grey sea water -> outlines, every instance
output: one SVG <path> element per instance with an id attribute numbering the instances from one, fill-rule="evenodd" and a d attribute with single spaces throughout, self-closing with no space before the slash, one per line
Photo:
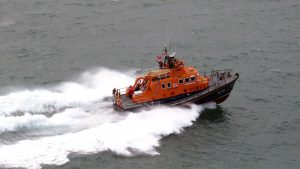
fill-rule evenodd
<path id="1" fill-rule="evenodd" d="M 176 50 L 178 56 L 182 56 L 186 63 L 195 66 L 204 71 L 215 69 L 231 68 L 240 73 L 240 78 L 236 83 L 235 87 L 228 100 L 216 108 L 204 110 L 193 124 L 179 134 L 172 134 L 161 138 L 157 150 L 160 154 L 155 156 L 144 154 L 129 157 L 110 151 L 104 151 L 96 153 L 72 153 L 68 156 L 70 161 L 61 165 L 43 165 L 43 168 L 84 168 L 88 169 L 105 168 L 109 169 L 124 168 L 152 168 L 170 169 L 187 168 L 211 168 L 215 169 L 232 168 L 281 168 L 298 169 L 300 165 L 300 65 L 300 0 L 294 0 L 113 0 L 60 0 L 0 0 L 0 95 L 5 96 L 27 89 L 32 90 L 46 88 L 68 81 L 72 81 L 85 71 L 105 67 L 111 70 L 124 71 L 157 66 L 154 57 L 161 52 L 167 35 L 171 50 Z M 6 127 L 6 131 L 0 133 L 0 148 L 9 145 L 13 145 L 23 140 L 34 140 L 48 134 L 48 129 L 40 129 L 37 133 L 26 130 L 14 130 Z M 14 113 L 14 116 L 22 116 L 26 111 Z M 58 135 L 62 132 L 51 131 L 53 135 Z M 14 96 L 11 96 L 12 107 L 14 107 Z M 0 150 L 0 154 L 10 153 L 4 152 Z M 2 162 L 1 167 L 6 167 Z"/>

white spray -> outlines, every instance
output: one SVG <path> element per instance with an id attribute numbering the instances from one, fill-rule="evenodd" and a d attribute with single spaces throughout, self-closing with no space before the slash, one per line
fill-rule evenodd
<path id="1" fill-rule="evenodd" d="M 83 154 L 95 153 L 105 151 L 109 151 L 126 156 L 132 156 L 140 154 L 144 154 L 155 155 L 159 154 L 155 149 L 159 144 L 159 140 L 164 136 L 174 133 L 178 134 L 183 131 L 184 127 L 191 126 L 193 121 L 196 120 L 203 107 L 193 105 L 189 108 L 180 108 L 160 107 L 147 111 L 142 111 L 138 113 L 118 113 L 113 111 L 110 102 L 104 102 L 100 99 L 111 95 L 111 88 L 127 86 L 134 81 L 134 76 L 127 73 L 122 73 L 106 69 L 101 69 L 95 73 L 86 73 L 76 82 L 65 83 L 48 90 L 43 89 L 31 91 L 22 91 L 9 94 L 5 96 L 0 96 L 0 132 L 6 132 L 22 130 L 42 130 L 46 128 L 66 127 L 70 127 L 74 130 L 59 135 L 43 136 L 34 140 L 23 140 L 7 145 L 0 145 L 0 166 L 5 167 L 23 167 L 33 169 L 41 168 L 41 164 L 54 164 L 59 165 L 68 162 L 68 156 L 71 152 Z M 57 110 L 59 110 L 49 117 L 47 107 L 51 107 Z M 21 115 L 15 116 L 14 112 L 26 112 Z M 64 108 L 60 112 L 59 108 Z"/>

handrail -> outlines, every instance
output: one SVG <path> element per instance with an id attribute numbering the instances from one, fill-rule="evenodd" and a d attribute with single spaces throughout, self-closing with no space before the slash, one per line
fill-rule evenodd
<path id="1" fill-rule="evenodd" d="M 126 105 L 126 107 L 129 106 L 138 105 L 142 103 L 152 102 L 153 101 L 152 100 L 146 97 L 135 100 L 135 102 L 133 102 L 130 100 L 131 101 L 119 102 L 117 99 L 117 97 L 114 97 L 114 101 L 117 103 L 119 103 L 119 106 L 125 107 Z M 152 104 L 154 103 L 150 103 Z"/>
<path id="2" fill-rule="evenodd" d="M 227 73 L 232 71 L 232 69 L 226 69 L 222 70 L 215 70 L 211 71 L 211 74 L 216 73 Z"/>
<path id="3" fill-rule="evenodd" d="M 136 74 L 138 76 L 142 76 L 146 75 L 146 73 L 150 71 L 156 70 L 159 68 L 155 67 L 151 67 L 153 68 L 142 69 L 138 70 Z M 139 72 L 140 72 L 140 73 L 139 74 Z"/>
<path id="4" fill-rule="evenodd" d="M 156 67 L 153 67 L 151 68 L 139 70 L 141 73 L 136 73 L 136 74 L 138 77 L 141 76 L 147 75 L 148 72 L 153 71 L 157 71 L 161 70 Z M 158 78 L 162 78 L 170 76 L 170 72 L 165 72 L 157 74 L 156 78 L 157 77 Z"/>

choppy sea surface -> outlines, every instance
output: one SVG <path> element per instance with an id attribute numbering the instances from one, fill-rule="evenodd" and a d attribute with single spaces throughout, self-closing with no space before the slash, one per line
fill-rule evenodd
<path id="1" fill-rule="evenodd" d="M 54 0 L 0 0 L 0 168 L 58 169 L 94 169 L 98 168 L 113 169 L 122 168 L 135 169 L 173 169 L 186 168 L 190 169 L 259 168 L 269 169 L 280 168 L 298 169 L 300 165 L 300 11 L 300 0 L 66 0 L 62 1 Z M 110 101 L 104 98 L 110 96 L 112 87 L 123 87 L 134 82 L 136 70 L 157 66 L 154 59 L 156 55 L 161 53 L 166 38 L 171 49 L 188 64 L 196 66 L 202 71 L 230 68 L 239 73 L 240 77 L 228 99 L 220 105 L 209 104 L 180 108 L 159 107 L 148 111 L 119 113 L 113 110 Z"/>

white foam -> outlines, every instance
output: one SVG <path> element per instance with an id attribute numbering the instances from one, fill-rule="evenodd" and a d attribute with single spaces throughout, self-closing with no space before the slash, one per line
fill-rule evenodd
<path id="1" fill-rule="evenodd" d="M 100 152 L 107 150 L 110 150 L 118 154 L 129 156 L 140 154 L 144 154 L 155 155 L 159 154 L 154 148 L 159 146 L 159 140 L 164 136 L 174 133 L 180 133 L 184 127 L 192 126 L 192 121 L 196 120 L 202 108 L 201 106 L 192 106 L 192 108 L 172 108 L 162 107 L 149 111 L 145 111 L 138 113 L 128 113 L 125 119 L 115 122 L 104 123 L 96 127 L 87 129 L 76 133 L 70 133 L 62 135 L 41 138 L 37 140 L 24 140 L 12 145 L 4 145 L 0 146 L 0 152 L 6 152 L 4 153 L 0 153 L 0 166 L 9 167 L 22 167 L 34 169 L 41 168 L 40 164 L 54 164 L 59 165 L 68 162 L 67 156 L 72 152 L 84 154 Z"/>
<path id="2" fill-rule="evenodd" d="M 100 100 L 105 97 L 111 95 L 112 87 L 118 87 L 116 88 L 127 86 L 134 81 L 133 75 L 118 72 L 103 68 L 100 68 L 97 72 L 93 73 L 88 72 L 83 74 L 76 82 L 69 82 L 63 83 L 50 89 L 43 89 L 27 90 L 11 93 L 4 96 L 0 96 L 0 115 L 9 115 L 12 113 L 20 111 L 22 112 L 39 113 L 52 112 L 58 109 L 66 107 L 77 107 L 88 104 L 92 102 Z"/>
<path id="3" fill-rule="evenodd" d="M 48 129 L 53 128 L 58 128 L 56 127 L 63 128 L 61 127 L 69 128 L 80 127 L 80 128 L 84 127 L 84 125 L 88 123 L 87 120 L 93 121 L 90 119 L 95 119 L 96 116 L 90 114 L 79 108 L 70 108 L 72 109 L 67 109 L 64 111 L 60 113 L 55 114 L 51 117 L 48 118 L 48 117 L 42 114 L 33 114 L 25 113 L 24 115 L 20 116 L 0 116 L 0 133 L 15 131 L 13 132 L 22 131 L 27 131 L 40 130 L 48 128 Z M 90 123 L 89 126 L 90 126 L 96 123 Z"/>

